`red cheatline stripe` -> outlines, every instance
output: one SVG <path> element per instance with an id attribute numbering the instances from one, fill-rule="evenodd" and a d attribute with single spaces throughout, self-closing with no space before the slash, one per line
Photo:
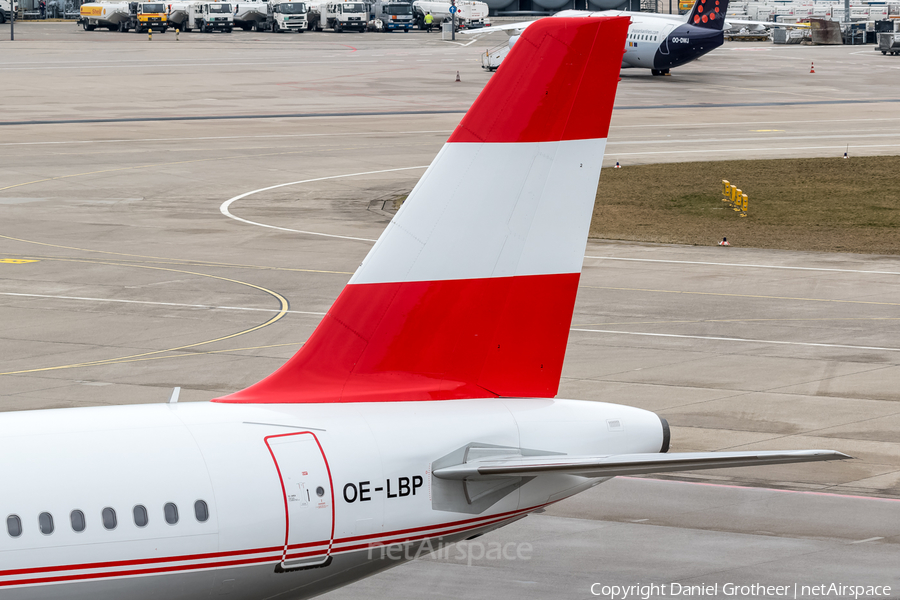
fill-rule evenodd
<path id="1" fill-rule="evenodd" d="M 280 546 L 266 548 L 187 555 L 106 562 L 89 563 L 70 565 L 63 565 L 18 569 L 0 571 L 0 577 L 75 570 L 90 569 L 113 568 L 172 562 L 180 562 L 230 557 L 248 554 L 257 554 L 271 552 L 280 552 L 284 549 Z"/>
<path id="2" fill-rule="evenodd" d="M 43 578 L 37 578 L 0 582 L 0 587 L 4 587 L 81 581 L 86 580 L 180 572 L 213 568 L 240 566 L 269 562 L 279 562 L 275 556 L 264 556 L 251 559 L 189 565 L 175 565 L 167 567 L 96 573 L 86 573 Z M 516 517 L 517 514 L 444 532 L 440 535 L 446 535 L 480 528 L 502 522 Z M 341 553 L 370 548 L 372 544 L 363 544 L 356 547 L 344 548 L 339 551 Z M 427 534 L 393 542 L 393 544 L 414 541 L 431 537 Z M 287 557 L 290 559 L 303 558 L 317 553 L 302 553 Z M 376 547 L 391 544 L 377 544 Z"/>
<path id="3" fill-rule="evenodd" d="M 335 544 L 344 544 L 356 541 L 371 540 L 367 543 L 338 548 L 333 553 L 341 553 L 378 546 L 395 544 L 442 536 L 491 525 L 504 521 L 548 505 L 548 504 L 482 517 L 435 525 L 346 538 L 335 540 Z M 195 560 L 202 560 L 252 554 L 283 552 L 282 546 L 257 549 L 120 561 L 64 565 L 0 571 L 0 577 L 90 569 L 104 569 Z M 202 563 L 95 573 L 86 573 L 0 582 L 0 587 L 90 579 L 163 573 L 231 566 L 249 565 L 271 561 L 278 562 L 279 556 L 264 556 L 231 561 Z M 328 540 L 290 546 L 296 549 L 328 544 Z M 292 555 L 287 558 L 299 558 L 318 554 L 322 552 L 307 552 Z M 435 531 L 411 537 L 401 537 L 406 534 L 430 531 Z"/>
<path id="4" fill-rule="evenodd" d="M 543 504 L 529 508 L 523 508 L 493 515 L 460 521 L 454 521 L 450 523 L 443 523 L 439 525 L 431 525 L 427 527 L 414 527 L 411 529 L 403 529 L 381 533 L 343 538 L 334 541 L 335 545 L 366 540 L 372 540 L 375 538 L 391 538 L 408 534 L 440 529 L 444 529 L 472 523 L 479 523 L 475 526 L 485 525 L 477 522 L 482 521 L 495 521 L 534 510 L 548 505 Z M 436 535 L 441 532 L 434 532 Z"/>
<path id="5" fill-rule="evenodd" d="M 85 573 L 43 578 L 38 578 L 0 582 L 0 587 L 55 583 L 129 576 L 146 575 L 204 569 L 247 565 L 268 562 L 278 562 L 278 556 L 264 556 L 255 558 L 211 563 L 180 565 L 143 569 L 94 573 Z"/>
<path id="6" fill-rule="evenodd" d="M 329 540 L 324 540 L 320 541 L 304 543 L 296 544 L 289 545 L 287 549 L 289 550 L 305 548 L 319 546 L 326 546 L 330 543 Z"/>

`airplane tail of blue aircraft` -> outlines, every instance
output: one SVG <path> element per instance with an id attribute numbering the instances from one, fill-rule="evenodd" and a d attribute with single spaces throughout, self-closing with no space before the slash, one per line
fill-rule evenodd
<path id="1" fill-rule="evenodd" d="M 687 24 L 705 29 L 723 30 L 727 8 L 729 0 L 697 0 L 688 16 Z"/>

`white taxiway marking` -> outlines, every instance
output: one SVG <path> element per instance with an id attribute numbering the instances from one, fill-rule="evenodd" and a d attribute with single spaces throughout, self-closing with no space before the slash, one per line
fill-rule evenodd
<path id="1" fill-rule="evenodd" d="M 235 216 L 229 210 L 230 206 L 237 201 L 254 194 L 288 186 L 320 181 L 375 174 L 427 168 L 429 165 L 389 169 L 355 173 L 315 178 L 270 186 L 245 193 L 225 201 L 220 207 L 220 212 L 224 215 L 235 220 L 249 224 L 277 230 L 341 239 L 372 242 L 378 241 L 373 239 L 339 235 L 285 228 L 252 221 Z"/>
<path id="2" fill-rule="evenodd" d="M 715 148 L 716 152 L 765 152 L 792 150 L 824 150 L 843 149 L 844 145 L 829 146 L 801 147 L 786 146 L 771 148 Z M 710 153 L 710 148 L 699 150 L 686 150 L 682 149 L 669 151 L 641 152 L 617 153 L 606 153 L 612 161 L 615 157 L 627 156 L 654 155 L 669 154 L 704 153 Z M 898 144 L 870 145 L 862 145 L 854 144 L 853 148 L 857 150 L 865 148 L 895 148 L 900 147 Z"/>
<path id="3" fill-rule="evenodd" d="M 871 537 L 873 538 L 869 538 L 861 540 L 850 542 L 852 544 L 857 544 L 869 542 L 876 541 L 884 539 L 883 537 Z"/>
<path id="4" fill-rule="evenodd" d="M 599 333 L 654 337 L 693 339 L 716 341 L 741 342 L 764 344 L 784 345 L 848 349 L 859 350 L 882 351 L 900 352 L 900 348 L 882 347 L 875 347 L 851 345 L 799 342 L 795 342 L 772 340 L 765 340 L 723 337 L 657 333 L 637 332 L 572 328 L 571 331 Z"/>
<path id="5" fill-rule="evenodd" d="M 466 43 L 459 42 L 450 40 L 446 40 L 446 43 L 457 45 L 461 47 L 466 47 L 479 40 L 476 38 Z"/>
<path id="6" fill-rule="evenodd" d="M 585 255 L 585 258 L 593 259 L 608 260 L 642 262 L 681 264 L 708 265 L 712 266 L 757 268 L 791 270 L 821 271 L 828 272 L 871 274 L 890 275 L 900 275 L 900 271 L 883 271 L 808 267 L 769 265 L 763 265 L 740 263 L 728 263 L 697 261 L 689 261 L 656 259 L 634 258 L 599 256 L 593 256 Z"/>
<path id="7" fill-rule="evenodd" d="M 768 125 L 773 124 L 785 124 L 798 125 L 810 123 L 832 123 L 882 121 L 891 121 L 900 120 L 900 118 L 871 118 L 869 119 L 827 119 L 805 120 L 775 121 L 735 122 L 724 122 L 692 124 L 688 125 L 692 129 L 703 127 L 715 127 L 728 125 L 741 126 L 748 126 L 764 124 Z M 644 125 L 611 125 L 610 129 L 660 128 L 671 127 L 688 127 L 687 123 L 679 123 L 650 124 Z"/>
<path id="8" fill-rule="evenodd" d="M 844 133 L 837 134 L 813 135 L 797 136 L 797 135 L 754 137 L 693 138 L 621 141 L 608 142 L 607 145 L 636 145 L 645 144 L 658 145 L 662 144 L 711 143 L 756 141 L 762 139 L 769 141 L 788 141 L 822 139 L 853 139 L 861 137 L 870 138 L 884 137 L 889 138 L 896 138 L 897 134 L 893 133 L 880 134 L 870 133 L 861 134 L 857 133 L 848 134 Z M 762 132 L 770 132 L 776 130 L 758 130 Z"/>
<path id="9" fill-rule="evenodd" d="M 105 302 L 109 302 L 178 307 L 229 310 L 275 312 L 281 312 L 281 309 L 274 309 L 243 307 L 220 306 L 159 302 L 134 300 L 80 297 L 73 297 L 54 295 L 31 294 L 21 293 L 0 292 L 2 296 L 26 297 L 82 301 Z M 323 316 L 327 313 L 321 312 L 316 312 L 289 310 L 286 313 Z"/>

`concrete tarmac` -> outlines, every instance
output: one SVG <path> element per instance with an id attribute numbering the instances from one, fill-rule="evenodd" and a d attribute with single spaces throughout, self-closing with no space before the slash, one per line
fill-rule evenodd
<path id="1" fill-rule="evenodd" d="M 0 410 L 166 401 L 173 386 L 182 386 L 182 401 L 207 400 L 248 386 L 279 367 L 307 338 L 387 223 L 396 200 L 406 195 L 490 76 L 480 69 L 479 53 L 500 41 L 478 40 L 467 46 L 437 41 L 437 34 L 257 34 L 158 36 L 78 31 L 73 25 L 22 23 L 15 43 L 0 42 L 0 310 Z M 591 240 L 588 247 L 559 396 L 624 403 L 656 411 L 672 423 L 674 450 L 830 448 L 855 456 L 855 461 L 681 474 L 676 482 L 643 479 L 615 480 L 490 536 L 535 544 L 534 560 L 471 568 L 426 558 L 360 584 L 355 595 L 421 596 L 423 591 L 481 597 L 588 597 L 594 581 L 745 581 L 830 573 L 846 582 L 889 585 L 897 576 L 896 504 L 884 499 L 900 496 L 898 293 L 900 257 L 722 248 L 652 245 Z M 766 157 L 823 156 L 897 153 L 897 89 L 882 84 L 900 65 L 866 47 L 786 47 L 734 43 L 666 77 L 623 71 L 605 164 Z M 835 523 L 853 524 L 835 534 Z"/>
<path id="2" fill-rule="evenodd" d="M 413 599 L 427 597 L 495 600 L 565 598 L 655 598 L 816 598 L 848 596 L 847 592 L 835 595 L 833 585 L 864 586 L 859 598 L 900 597 L 900 574 L 896 567 L 900 558 L 900 500 L 856 498 L 643 479 L 618 478 L 481 538 L 420 556 L 411 563 L 331 593 L 328 599 L 376 598 Z"/>

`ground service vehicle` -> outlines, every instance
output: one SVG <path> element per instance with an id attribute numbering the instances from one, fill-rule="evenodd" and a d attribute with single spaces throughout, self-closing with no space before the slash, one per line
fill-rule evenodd
<path id="1" fill-rule="evenodd" d="M 337 33 L 347 30 L 359 31 L 361 33 L 366 30 L 368 23 L 368 11 L 367 6 L 364 2 L 344 1 L 336 0 L 338 1 L 330 1 L 321 6 L 325 9 L 320 18 L 320 27 L 331 28 Z"/>
<path id="2" fill-rule="evenodd" d="M 216 2 L 195 2 L 188 7 L 188 19 L 182 27 L 182 31 L 190 31 L 196 29 L 204 33 L 219 31 L 231 33 L 234 25 L 232 12 L 233 8 L 232 3 Z"/>
<path id="3" fill-rule="evenodd" d="M 104 27 L 111 31 L 120 30 L 120 24 L 129 19 L 128 4 L 124 2 L 117 3 L 89 3 L 83 4 L 80 8 L 80 14 L 79 21 L 85 31 L 91 31 L 99 27 Z"/>
<path id="4" fill-rule="evenodd" d="M 160 2 L 129 2 L 129 18 L 128 22 L 120 27 L 120 31 L 127 31 L 131 29 L 138 33 L 142 33 L 150 31 L 157 31 L 165 33 L 168 25 L 165 3 Z"/>
<path id="5" fill-rule="evenodd" d="M 167 3 L 167 19 L 170 27 L 174 27 L 182 31 L 188 20 L 191 5 L 194 1 L 181 1 L 177 0 L 172 2 Z"/>
<path id="6" fill-rule="evenodd" d="M 18 11 L 18 7 L 19 5 L 17 0 L 0 0 L 0 23 L 4 23 L 11 20 L 11 11 Z"/>
<path id="7" fill-rule="evenodd" d="M 368 28 L 378 31 L 409 31 L 413 26 L 413 14 L 411 1 L 407 0 L 377 0 L 372 6 L 371 20 Z"/>
<path id="8" fill-rule="evenodd" d="M 458 11 L 457 16 L 457 20 L 462 23 L 459 27 L 470 29 L 483 27 L 489 22 L 487 18 L 489 13 L 489 6 L 484 2 L 473 0 L 459 0 L 457 4 Z"/>
<path id="9" fill-rule="evenodd" d="M 900 53 L 900 33 L 882 32 L 878 34 L 878 48 L 884 56 L 888 54 L 893 55 Z"/>
<path id="10" fill-rule="evenodd" d="M 308 28 L 308 7 L 305 2 L 282 0 L 272 0 L 268 3 L 266 27 L 277 33 L 288 31 L 298 31 L 302 32 Z"/>
<path id="11" fill-rule="evenodd" d="M 165 4 L 161 2 L 98 2 L 83 4 L 80 9 L 79 21 L 87 32 L 102 26 L 111 31 L 126 32 L 133 29 L 136 33 L 144 33 L 150 31 L 165 32 L 168 26 L 167 10 Z"/>
<path id="12" fill-rule="evenodd" d="M 240 28 L 245 31 L 256 30 L 262 30 L 266 28 L 268 16 L 268 2 L 260 0 L 245 0 L 235 4 L 233 15 L 234 26 Z"/>
<path id="13" fill-rule="evenodd" d="M 456 20 L 458 29 L 484 27 L 489 9 L 488 5 L 484 2 L 467 0 L 460 0 L 456 3 L 457 9 Z M 450 12 L 451 2 L 425 0 L 417 0 L 413 3 L 414 21 L 421 30 L 425 28 L 424 15 L 429 12 L 433 15 L 435 26 L 439 26 L 442 22 L 453 20 Z"/>

